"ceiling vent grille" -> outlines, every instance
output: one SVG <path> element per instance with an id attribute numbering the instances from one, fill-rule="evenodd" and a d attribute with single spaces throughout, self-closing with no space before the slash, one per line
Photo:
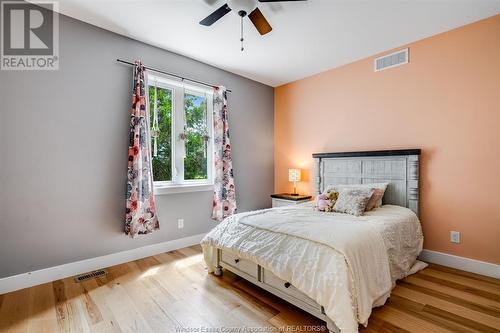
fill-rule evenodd
<path id="1" fill-rule="evenodd" d="M 409 57 L 408 48 L 404 49 L 387 55 L 374 59 L 374 70 L 375 72 L 384 70 L 390 68 L 395 67 L 409 63 Z"/>
<path id="2" fill-rule="evenodd" d="M 96 270 L 98 271 L 94 271 L 87 273 L 85 273 L 75 277 L 75 282 L 80 282 L 95 278 L 100 277 L 107 275 L 107 271 L 105 270 Z"/>

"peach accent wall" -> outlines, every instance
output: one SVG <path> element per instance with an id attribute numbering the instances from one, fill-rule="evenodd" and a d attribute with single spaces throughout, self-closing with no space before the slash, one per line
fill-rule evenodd
<path id="1" fill-rule="evenodd" d="M 498 264 L 500 260 L 500 15 L 410 44 L 410 64 L 374 73 L 372 57 L 275 88 L 275 191 L 290 191 L 293 187 L 287 180 L 287 167 L 298 167 L 303 169 L 304 182 L 299 183 L 298 190 L 303 193 L 313 193 L 311 174 L 313 167 L 312 153 L 388 149 L 421 148 L 421 217 L 425 238 L 424 248 Z M 461 231 L 462 244 L 449 243 L 450 230 Z"/>

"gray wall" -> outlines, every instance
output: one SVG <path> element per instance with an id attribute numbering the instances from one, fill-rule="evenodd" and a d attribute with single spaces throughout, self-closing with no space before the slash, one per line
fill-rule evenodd
<path id="1" fill-rule="evenodd" d="M 35 71 L 16 72 L 0 71 L 0 277 L 12 275 L 207 232 L 216 225 L 210 220 L 212 192 L 197 192 L 156 196 L 161 226 L 160 231 L 133 240 L 123 235 L 127 150 L 127 142 L 132 73 L 131 67 L 116 63 L 115 59 L 142 59 L 145 64 L 209 82 L 225 85 L 233 91 L 229 96 L 230 125 L 239 210 L 243 211 L 271 206 L 269 195 L 273 192 L 274 177 L 273 150 L 274 92 L 272 88 L 213 67 L 92 26 L 65 16 L 60 16 L 60 70 L 51 72 Z M 177 218 L 185 218 L 185 229 L 177 229 Z"/>

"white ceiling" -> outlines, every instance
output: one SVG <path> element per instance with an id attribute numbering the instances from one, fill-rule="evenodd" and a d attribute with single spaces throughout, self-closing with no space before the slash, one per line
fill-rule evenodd
<path id="1" fill-rule="evenodd" d="M 200 26 L 198 22 L 223 4 L 225 0 L 59 0 L 60 12 L 67 15 L 106 29 L 201 61 L 272 86 L 277 86 L 336 67 L 500 13 L 500 0 L 315 0 L 269 4 L 261 3 L 259 7 L 273 27 L 273 31 L 264 36 L 260 36 L 249 20 L 245 20 L 245 52 L 240 51 L 239 32 L 239 18 L 233 11 L 210 27 Z"/>

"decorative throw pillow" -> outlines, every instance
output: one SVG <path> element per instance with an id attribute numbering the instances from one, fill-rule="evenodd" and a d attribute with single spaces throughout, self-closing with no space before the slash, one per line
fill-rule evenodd
<path id="1" fill-rule="evenodd" d="M 333 206 L 334 206 L 338 196 L 338 192 L 332 190 L 322 194 L 317 197 L 316 208 L 319 211 L 332 212 L 333 210 Z"/>
<path id="2" fill-rule="evenodd" d="M 321 211 L 325 211 L 328 206 L 329 206 L 330 202 L 328 199 L 326 194 L 322 194 L 316 197 L 316 204 L 315 206 L 316 210 Z"/>
<path id="3" fill-rule="evenodd" d="M 364 212 L 367 205 L 374 191 L 375 190 L 371 189 L 345 189 L 339 192 L 338 198 L 333 208 L 337 212 L 350 214 L 356 216 L 361 216 Z"/>
<path id="4" fill-rule="evenodd" d="M 337 191 L 341 191 L 344 189 L 368 189 L 381 190 L 379 191 L 374 191 L 373 195 L 376 198 L 373 198 L 373 202 L 370 202 L 367 206 L 366 211 L 372 210 L 373 208 L 377 208 L 382 206 L 382 199 L 385 192 L 389 183 L 372 183 L 370 184 L 352 184 L 336 185 L 332 185 L 327 187 L 325 192 L 333 189 Z"/>
<path id="5" fill-rule="evenodd" d="M 371 197 L 366 206 L 365 211 L 369 211 L 377 207 L 379 207 L 382 205 L 381 204 L 377 206 L 377 205 L 380 201 L 380 204 L 385 191 L 384 190 L 379 188 L 375 188 Z"/>

